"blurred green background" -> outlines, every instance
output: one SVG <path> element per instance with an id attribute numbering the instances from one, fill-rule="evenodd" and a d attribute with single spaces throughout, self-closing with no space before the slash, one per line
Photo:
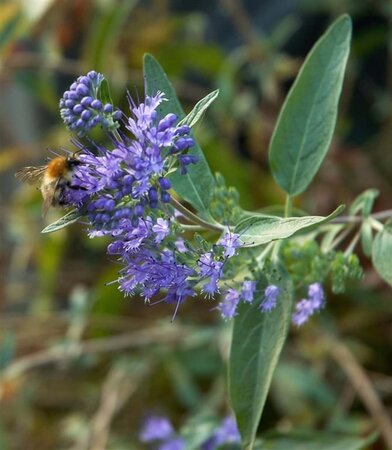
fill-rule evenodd
<path id="1" fill-rule="evenodd" d="M 115 285 L 104 286 L 116 277 L 117 266 L 105 255 L 105 239 L 88 240 L 84 225 L 74 225 L 52 235 L 41 235 L 39 230 L 62 214 L 59 210 L 51 211 L 45 224 L 40 215 L 41 195 L 31 186 L 18 184 L 13 173 L 23 166 L 44 164 L 52 149 L 73 148 L 59 115 L 58 99 L 76 77 L 92 69 L 103 72 L 110 82 L 115 103 L 126 110 L 125 91 L 143 93 L 142 56 L 147 51 L 158 59 L 174 84 L 186 111 L 211 90 L 220 88 L 220 96 L 195 131 L 213 171 L 219 171 L 240 193 L 243 208 L 258 209 L 281 203 L 284 195 L 275 185 L 268 171 L 268 145 L 281 104 L 307 52 L 333 19 L 345 11 L 352 16 L 354 37 L 335 136 L 330 152 L 311 188 L 296 204 L 312 214 L 327 214 L 342 202 L 348 204 L 367 187 L 380 189 L 375 211 L 392 208 L 392 3 L 388 0 L 244 0 L 240 1 L 172 0 L 66 0 L 4 1 L 0 1 L 0 271 L 0 450 L 59 449 L 86 450 L 142 448 L 137 438 L 142 420 L 149 412 L 167 414 L 178 427 L 195 414 L 210 413 L 221 417 L 228 412 L 225 379 L 230 324 L 224 324 L 203 298 L 190 300 L 182 309 L 174 324 L 170 323 L 171 311 L 164 305 L 146 307 L 139 298 L 124 298 Z M 328 295 L 328 308 L 304 328 L 292 331 L 276 374 L 259 430 L 325 430 L 366 435 L 375 428 L 372 412 L 357 394 L 355 384 L 328 338 L 332 333 L 348 346 L 388 410 L 392 415 L 392 291 L 378 278 L 368 259 L 360 255 L 366 273 L 362 282 L 351 285 L 345 295 Z M 381 438 L 369 448 L 386 449 Z"/>

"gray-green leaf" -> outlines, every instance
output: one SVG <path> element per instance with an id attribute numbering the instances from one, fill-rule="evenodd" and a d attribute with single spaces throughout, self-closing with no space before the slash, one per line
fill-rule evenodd
<path id="1" fill-rule="evenodd" d="M 372 258 L 374 266 L 377 271 L 381 277 L 388 283 L 392 286 L 392 220 L 390 219 L 385 225 L 382 231 L 377 234 L 374 240 L 372 248 Z"/>
<path id="2" fill-rule="evenodd" d="M 259 308 L 262 298 L 252 304 L 246 303 L 240 303 L 238 310 L 238 315 L 234 318 L 234 323 L 229 364 L 229 391 L 231 403 L 242 439 L 242 448 L 247 449 L 252 447 L 259 422 L 271 382 L 272 376 L 285 341 L 291 318 L 293 290 L 292 283 L 285 271 L 281 269 L 276 271 L 276 278 L 269 280 L 269 282 L 279 286 L 281 291 L 276 307 L 268 313 L 261 312 Z"/>
<path id="3" fill-rule="evenodd" d="M 76 222 L 82 215 L 77 209 L 71 211 L 56 221 L 44 228 L 41 232 L 42 233 L 49 233 L 60 230 L 61 229 L 71 224 Z"/>
<path id="4" fill-rule="evenodd" d="M 270 145 L 269 156 L 270 164 L 273 176 L 278 185 L 292 196 L 297 195 L 304 191 L 311 182 L 323 160 L 329 147 L 335 126 L 339 99 L 348 55 L 351 36 L 351 21 L 348 15 L 343 15 L 336 21 L 317 42 L 307 57 L 291 89 L 281 110 Z"/>
<path id="5" fill-rule="evenodd" d="M 188 202 L 202 215 L 206 218 L 211 218 L 208 209 L 215 182 L 214 178 L 201 149 L 199 145 L 196 143 L 188 153 L 198 156 L 198 163 L 189 165 L 187 175 L 181 175 L 178 170 L 169 176 L 174 189 L 182 198 Z M 144 72 L 147 95 L 153 95 L 158 91 L 164 92 L 168 100 L 164 102 L 158 107 L 158 111 L 162 117 L 171 112 L 175 114 L 180 120 L 186 116 L 178 100 L 174 89 L 161 66 L 151 55 L 147 54 L 144 57 Z"/>
<path id="6" fill-rule="evenodd" d="M 192 128 L 201 118 L 204 113 L 217 97 L 219 94 L 219 90 L 215 90 L 210 93 L 198 102 L 187 116 L 179 122 L 179 125 L 187 125 Z"/>
<path id="7" fill-rule="evenodd" d="M 246 246 L 254 246 L 266 244 L 274 240 L 287 238 L 299 232 L 308 232 L 319 226 L 328 222 L 341 213 L 345 205 L 341 205 L 332 213 L 326 217 L 318 216 L 291 217 L 289 218 L 256 216 L 244 219 L 235 227 L 235 233 L 240 234 L 240 239 Z"/>
<path id="8" fill-rule="evenodd" d="M 368 217 L 372 210 L 375 199 L 378 197 L 379 193 L 378 189 L 368 189 L 359 195 L 350 206 L 349 211 L 352 214 L 356 214 L 361 210 L 364 217 Z"/>

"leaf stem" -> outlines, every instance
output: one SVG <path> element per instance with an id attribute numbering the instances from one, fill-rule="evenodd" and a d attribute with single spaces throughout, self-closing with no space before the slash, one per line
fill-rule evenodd
<path id="1" fill-rule="evenodd" d="M 227 229 L 223 225 L 217 224 L 212 224 L 210 223 L 205 221 L 195 214 L 189 210 L 174 198 L 172 196 L 171 201 L 171 202 L 174 208 L 182 214 L 188 219 L 192 222 L 201 226 L 206 229 L 211 229 L 209 230 L 221 232 Z"/>
<path id="2" fill-rule="evenodd" d="M 359 232 L 355 234 L 355 235 L 348 246 L 344 253 L 345 255 L 346 256 L 350 256 L 353 251 L 356 245 L 360 238 L 360 232 Z"/>
<path id="3" fill-rule="evenodd" d="M 284 213 L 286 218 L 291 216 L 292 212 L 292 197 L 289 195 L 287 195 L 286 200 L 285 206 L 285 210 Z"/>

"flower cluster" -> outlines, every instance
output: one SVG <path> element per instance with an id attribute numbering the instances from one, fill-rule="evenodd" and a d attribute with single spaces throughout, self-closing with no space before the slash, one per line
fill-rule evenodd
<path id="1" fill-rule="evenodd" d="M 171 204 L 169 172 L 178 169 L 182 175 L 186 174 L 188 165 L 197 163 L 197 157 L 187 152 L 194 143 L 187 125 L 176 126 L 177 116 L 171 113 L 161 118 L 157 112 L 158 105 L 167 100 L 162 92 L 147 97 L 138 105 L 128 96 L 131 113 L 125 125 L 126 131 L 109 135 L 112 143 L 112 149 L 94 144 L 95 148 L 87 148 L 79 142 L 78 163 L 73 174 L 71 187 L 64 190 L 62 203 L 76 206 L 87 215 L 90 226 L 90 237 L 111 236 L 107 251 L 118 258 L 124 266 L 119 273 L 118 284 L 125 295 L 132 295 L 137 289 L 148 303 L 157 293 L 166 292 L 162 301 L 176 305 L 175 315 L 179 306 L 186 298 L 194 295 L 197 288 L 210 297 L 219 292 L 219 283 L 223 276 L 226 261 L 234 255 L 241 244 L 238 236 L 230 232 L 224 233 L 217 245 L 210 245 L 207 251 L 185 246 L 184 241 L 177 236 L 180 229 L 178 215 Z M 78 78 L 80 83 L 90 76 Z"/>
<path id="2" fill-rule="evenodd" d="M 182 450 L 186 448 L 186 441 L 176 433 L 171 423 L 166 417 L 156 416 L 150 416 L 145 422 L 139 435 L 141 442 L 148 443 L 154 442 L 158 444 L 157 450 Z M 221 423 L 201 445 L 201 450 L 214 450 L 220 448 L 222 445 L 240 443 L 241 439 L 235 422 L 233 418 L 227 416 Z"/>
<path id="3" fill-rule="evenodd" d="M 83 135 L 89 130 L 99 125 L 108 130 L 111 131 L 117 128 L 122 115 L 121 111 L 115 109 L 111 103 L 103 104 L 99 98 L 99 90 L 104 79 L 103 75 L 94 71 L 90 71 L 87 75 L 81 76 L 70 86 L 69 90 L 65 91 L 62 98 L 59 103 L 61 116 L 64 122 L 71 131 L 75 131 L 79 136 Z"/>
<path id="4" fill-rule="evenodd" d="M 296 304 L 292 319 L 295 325 L 300 326 L 306 322 L 314 313 L 319 311 L 324 306 L 325 302 L 325 296 L 324 291 L 320 283 L 314 283 L 308 286 L 308 297 L 301 300 Z"/>
<path id="5" fill-rule="evenodd" d="M 120 289 L 126 295 L 133 295 L 136 291 L 149 303 L 156 294 L 164 293 L 160 301 L 175 305 L 174 318 L 181 303 L 199 291 L 209 298 L 222 293 L 222 300 L 217 307 L 223 319 L 232 319 L 237 313 L 239 302 L 253 303 L 256 291 L 256 281 L 247 279 L 241 282 L 233 281 L 225 272 L 228 260 L 235 256 L 242 244 L 239 236 L 222 225 L 222 236 L 215 245 L 205 242 L 198 246 L 186 245 L 181 237 L 183 218 L 173 206 L 170 192 L 171 184 L 168 174 L 176 170 L 185 176 L 189 165 L 197 163 L 197 157 L 189 151 L 194 142 L 188 125 L 177 125 L 177 116 L 171 112 L 160 118 L 157 107 L 167 100 L 161 91 L 137 104 L 128 94 L 130 113 L 128 117 L 108 104 L 103 106 L 98 97 L 104 76 L 93 71 L 75 80 L 60 102 L 61 114 L 67 126 L 82 135 L 98 124 L 105 125 L 109 131 L 110 149 L 90 141 L 88 147 L 77 141 L 79 164 L 75 167 L 71 183 L 63 189 L 61 203 L 78 207 L 83 215 L 87 216 L 90 226 L 89 237 L 108 236 L 111 240 L 107 248 L 108 254 L 117 257 L 122 266 L 117 281 Z M 324 303 L 321 285 L 315 284 L 309 287 L 309 298 L 298 303 L 292 319 L 299 326 Z M 259 310 L 266 313 L 275 308 L 281 289 L 275 285 L 269 285 L 264 290 Z M 125 130 L 115 130 L 115 121 L 122 116 Z"/>
<path id="6" fill-rule="evenodd" d="M 251 280 L 244 280 L 239 291 L 231 287 L 227 290 L 223 299 L 220 303 L 218 307 L 221 313 L 221 316 L 225 319 L 232 319 L 237 314 L 236 310 L 240 301 L 248 303 L 252 303 L 254 299 L 254 295 L 256 291 L 256 282 Z M 280 288 L 273 284 L 266 287 L 264 291 L 264 295 L 259 307 L 262 312 L 269 312 L 276 306 L 278 297 L 280 293 Z"/>
<path id="7" fill-rule="evenodd" d="M 172 187 L 169 179 L 164 176 L 177 159 L 183 173 L 186 173 L 186 166 L 197 161 L 196 156 L 184 154 L 195 143 L 189 135 L 191 129 L 187 126 L 174 126 L 177 118 L 174 114 L 168 114 L 162 119 L 158 118 L 156 109 L 165 99 L 164 95 L 158 92 L 154 97 L 147 96 L 144 103 L 135 106 L 130 98 L 131 115 L 128 119 L 126 129 L 132 133 L 132 137 L 118 134 L 112 141 L 113 146 L 112 150 L 96 145 L 92 151 L 79 144 L 80 151 L 79 158 L 82 163 L 77 168 L 73 176 L 73 189 L 68 190 L 66 202 L 82 206 L 88 198 L 87 212 L 89 220 L 98 234 L 121 234 L 123 219 L 129 219 L 136 228 L 139 219 L 145 215 L 145 207 L 157 208 L 159 203 L 170 203 L 170 195 L 167 191 Z"/>

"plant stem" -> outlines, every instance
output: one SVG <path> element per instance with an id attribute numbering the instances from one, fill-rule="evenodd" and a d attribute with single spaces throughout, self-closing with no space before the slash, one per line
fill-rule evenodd
<path id="1" fill-rule="evenodd" d="M 286 198 L 285 209 L 285 216 L 286 218 L 291 216 L 292 212 L 292 197 L 289 195 L 288 194 Z"/>
<path id="2" fill-rule="evenodd" d="M 192 222 L 197 224 L 201 226 L 206 229 L 211 229 L 209 230 L 221 232 L 225 230 L 227 228 L 222 225 L 218 224 L 212 224 L 208 222 L 205 221 L 195 214 L 189 210 L 174 198 L 172 196 L 171 201 L 171 202 L 173 206 L 176 210 L 180 212 L 188 219 Z"/>

